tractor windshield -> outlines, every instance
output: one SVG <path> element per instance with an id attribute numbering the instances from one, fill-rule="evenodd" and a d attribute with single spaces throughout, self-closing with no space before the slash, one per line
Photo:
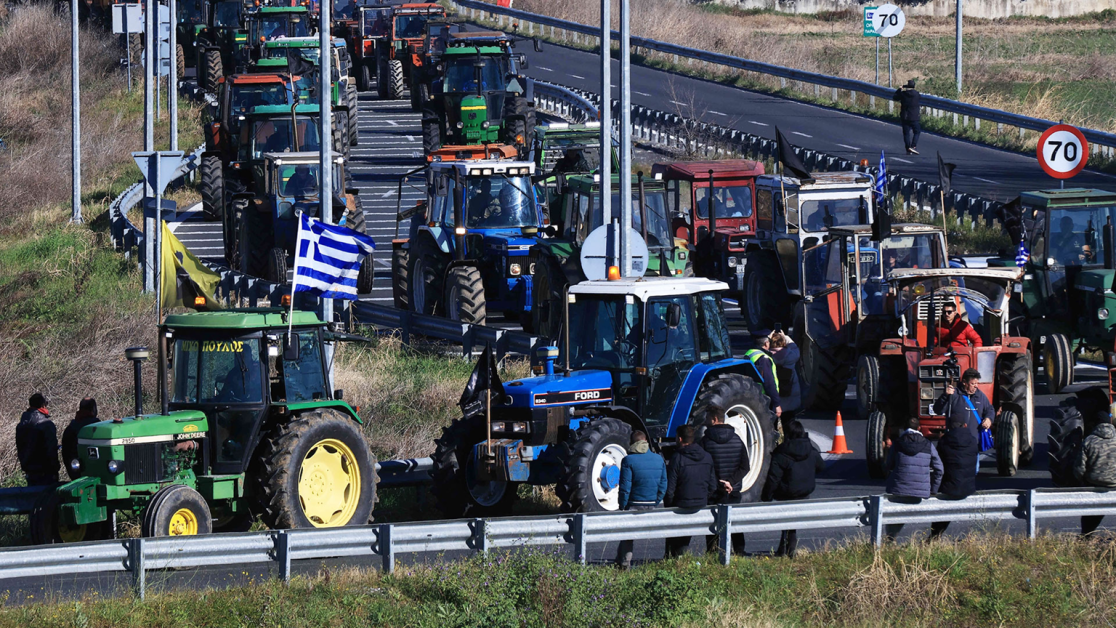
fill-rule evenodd
<path id="1" fill-rule="evenodd" d="M 173 354 L 173 388 L 172 403 L 195 404 L 240 403 L 259 403 L 263 401 L 263 378 L 260 360 L 260 338 L 190 339 L 180 338 L 175 340 Z"/>
<path id="2" fill-rule="evenodd" d="M 622 296 L 570 295 L 573 302 L 569 303 L 569 356 L 567 361 L 571 369 L 629 369 L 641 366 L 641 352 L 642 318 L 640 306 L 632 299 L 630 303 Z"/>
<path id="3" fill-rule="evenodd" d="M 908 268 L 923 269 L 940 268 L 944 266 L 944 260 L 939 259 L 941 247 L 939 234 L 928 233 L 913 235 L 895 235 L 888 238 L 878 247 L 866 236 L 860 237 L 859 245 L 861 252 L 858 277 L 883 279 L 887 273 L 897 268 Z M 879 260 L 882 251 L 882 269 Z"/>
<path id="4" fill-rule="evenodd" d="M 467 93 L 477 91 L 476 75 L 478 58 L 474 56 L 456 56 L 447 62 L 444 83 L 444 93 Z M 481 91 L 496 91 L 505 89 L 504 78 L 505 74 L 503 61 L 494 57 L 480 57 Z"/>
<path id="5" fill-rule="evenodd" d="M 361 12 L 362 37 L 385 36 L 388 23 L 388 18 L 390 14 L 390 8 L 385 8 L 381 9 L 367 9 Z"/>
<path id="6" fill-rule="evenodd" d="M 186 24 L 200 24 L 204 22 L 204 14 L 202 4 L 202 0 L 182 0 L 177 3 L 177 18 L 179 23 Z"/>
<path id="7" fill-rule="evenodd" d="M 896 287 L 896 314 L 901 317 L 904 327 L 902 331 L 906 336 L 919 339 L 920 345 L 925 347 L 931 329 L 947 329 L 952 324 L 942 316 L 946 312 L 954 313 L 972 326 L 973 330 L 986 339 L 996 338 L 1006 332 L 1007 310 L 1007 285 L 1004 281 L 978 277 L 939 276 L 916 280 L 905 280 Z"/>
<path id="8" fill-rule="evenodd" d="M 533 187 L 528 177 L 503 176 L 503 177 L 468 178 L 466 190 L 467 198 L 465 216 L 465 227 L 472 229 L 491 229 L 518 228 L 526 226 L 539 226 L 533 195 Z"/>
<path id="9" fill-rule="evenodd" d="M 543 172 L 558 174 L 592 173 L 600 169 L 600 142 L 592 143 L 585 142 L 585 138 L 553 138 L 547 137 L 543 142 L 543 163 L 538 164 Z"/>
<path id="10" fill-rule="evenodd" d="M 296 146 L 291 133 L 292 124 L 290 118 L 257 121 L 253 127 L 252 148 L 251 157 L 258 160 L 264 152 L 283 152 L 302 151 L 311 152 L 319 150 L 319 141 L 317 125 L 314 120 L 302 118 L 297 121 L 297 136 L 298 142 Z"/>
<path id="11" fill-rule="evenodd" d="M 645 192 L 646 212 L 648 219 L 647 240 L 646 244 L 650 248 L 673 248 L 673 241 L 669 235 L 669 227 L 666 209 L 666 195 L 664 190 L 649 190 Z M 585 231 L 583 239 L 594 229 L 603 224 L 603 216 L 600 201 L 599 190 L 593 198 L 593 212 L 591 225 L 585 224 L 589 228 Z M 632 210 L 632 228 L 641 233 L 643 228 L 642 221 L 642 214 L 639 210 L 639 198 L 637 186 L 633 185 Z M 614 215 L 618 215 L 620 207 L 619 192 L 613 192 L 610 208 Z"/>
<path id="12" fill-rule="evenodd" d="M 1116 218 L 1116 207 L 1075 207 L 1077 208 L 1050 209 L 1048 218 L 1049 240 L 1046 256 L 1048 266 L 1085 266 L 1102 264 L 1104 259 L 1104 239 L 1101 234 L 1103 225 L 1111 218 Z M 1040 254 L 1036 247 L 1035 255 Z"/>
<path id="13" fill-rule="evenodd" d="M 214 27 L 220 27 L 239 28 L 240 24 L 240 2 L 222 2 L 217 4 L 214 9 L 213 20 Z"/>
<path id="14" fill-rule="evenodd" d="M 272 40 L 281 37 L 307 37 L 309 33 L 306 21 L 301 16 L 293 15 L 275 15 L 260 18 L 258 34 L 268 40 Z"/>
<path id="15" fill-rule="evenodd" d="M 713 196 L 717 218 L 731 219 L 736 218 L 747 218 L 751 216 L 753 211 L 753 204 L 752 187 L 745 185 L 738 186 L 716 187 Z M 704 220 L 709 218 L 708 187 L 695 188 L 695 196 L 698 218 Z"/>
<path id="16" fill-rule="evenodd" d="M 320 169 L 318 164 L 284 164 L 277 167 L 277 181 L 279 185 L 279 196 L 298 199 L 310 199 L 317 198 L 319 194 L 319 179 Z"/>
<path id="17" fill-rule="evenodd" d="M 234 111 L 243 112 L 250 111 L 259 106 L 280 105 L 287 105 L 287 86 L 281 83 L 274 83 L 270 84 L 263 84 L 233 85 L 229 103 Z"/>
<path id="18" fill-rule="evenodd" d="M 849 198 L 811 198 L 807 196 L 801 199 L 799 208 L 800 224 L 804 230 L 813 232 L 822 231 L 830 227 L 868 224 L 868 199 L 864 196 L 857 196 Z"/>
<path id="19" fill-rule="evenodd" d="M 399 39 L 423 37 L 428 16 L 424 15 L 400 15 L 395 17 L 394 24 L 395 37 Z"/>

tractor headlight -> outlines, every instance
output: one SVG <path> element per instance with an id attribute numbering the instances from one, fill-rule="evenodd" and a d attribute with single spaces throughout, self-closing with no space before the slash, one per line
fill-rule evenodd
<path id="1" fill-rule="evenodd" d="M 75 458 L 70 461 L 69 466 L 70 470 L 76 473 L 80 472 L 81 468 L 81 461 Z"/>
<path id="2" fill-rule="evenodd" d="M 486 120 L 487 121 L 482 122 L 481 127 L 483 129 L 488 129 L 490 126 L 490 122 Z"/>
<path id="3" fill-rule="evenodd" d="M 1109 309 L 1102 307 L 1097 310 L 1097 318 L 1102 321 L 1106 320 L 1109 316 Z"/>
<path id="4" fill-rule="evenodd" d="M 504 431 L 505 423 L 503 422 L 491 422 L 491 428 L 493 432 L 500 432 Z"/>
<path id="5" fill-rule="evenodd" d="M 922 387 L 920 390 L 920 398 L 923 400 L 930 400 L 934 398 L 934 389 L 931 387 Z"/>
<path id="6" fill-rule="evenodd" d="M 459 129 L 463 128 L 463 123 L 462 121 L 458 121 L 455 126 Z"/>
<path id="7" fill-rule="evenodd" d="M 734 257 L 728 257 L 727 262 L 728 266 L 734 268 L 737 266 L 737 259 Z"/>
<path id="8" fill-rule="evenodd" d="M 123 462 L 116 460 L 110 460 L 107 464 L 107 469 L 110 473 L 115 474 L 120 473 L 123 469 Z"/>
<path id="9" fill-rule="evenodd" d="M 529 264 L 529 274 L 534 275 L 536 271 L 536 263 L 533 262 Z"/>
<path id="10" fill-rule="evenodd" d="M 520 264 L 516 263 L 509 264 L 509 274 L 513 276 L 519 276 L 521 273 L 521 268 Z"/>
<path id="11" fill-rule="evenodd" d="M 527 431 L 527 424 L 524 422 L 515 422 L 508 424 L 508 431 L 515 433 L 522 433 Z"/>

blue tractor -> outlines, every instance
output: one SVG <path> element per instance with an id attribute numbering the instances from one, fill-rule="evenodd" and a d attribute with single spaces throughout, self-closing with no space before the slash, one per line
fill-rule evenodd
<path id="1" fill-rule="evenodd" d="M 448 517 L 497 515 L 507 513 L 516 497 L 518 484 L 555 485 L 564 511 L 585 512 L 617 510 L 620 467 L 635 429 L 646 433 L 653 448 L 669 456 L 676 446 L 676 430 L 689 423 L 703 431 L 709 405 L 719 406 L 748 447 L 750 471 L 743 481 L 744 501 L 759 500 L 777 435 L 775 416 L 753 363 L 732 356 L 721 296 L 728 285 L 703 278 L 650 278 L 586 281 L 571 286 L 564 295 L 567 325 L 558 346 L 540 349 L 540 375 L 504 384 L 505 396 L 492 398 L 490 414 L 472 413 L 454 421 L 435 442 L 433 491 L 442 510 Z"/>
<path id="2" fill-rule="evenodd" d="M 414 207 L 399 213 L 400 222 L 407 221 L 407 236 L 394 238 L 392 263 L 393 295 L 396 307 L 421 313 L 441 315 L 462 322 L 485 325 L 489 310 L 503 311 L 505 318 L 530 323 L 532 277 L 529 256 L 541 223 L 541 206 L 532 182 L 534 163 L 515 160 L 515 148 L 489 144 L 485 146 L 448 147 L 433 154 L 430 164 L 405 176 L 400 183 L 400 199 L 404 182 L 418 177 L 427 197 Z"/>

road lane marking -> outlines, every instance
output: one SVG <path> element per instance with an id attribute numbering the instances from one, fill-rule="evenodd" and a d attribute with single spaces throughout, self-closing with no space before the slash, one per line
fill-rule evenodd
<path id="1" fill-rule="evenodd" d="M 709 110 L 709 113 L 716 115 L 727 117 L 727 114 L 717 111 L 713 110 Z"/>
<path id="2" fill-rule="evenodd" d="M 387 123 L 392 126 L 399 126 L 398 123 L 393 120 L 389 120 L 391 119 L 387 120 Z"/>
<path id="3" fill-rule="evenodd" d="M 554 71 L 550 68 L 541 66 L 538 66 L 540 70 L 551 72 L 553 72 Z"/>
<path id="4" fill-rule="evenodd" d="M 643 92 L 637 91 L 634 92 L 637 94 L 646 97 L 651 97 L 651 94 Z"/>
<path id="5" fill-rule="evenodd" d="M 381 198 L 387 198 L 392 195 L 396 193 L 396 191 L 392 190 L 390 190 L 381 195 Z"/>
<path id="6" fill-rule="evenodd" d="M 793 134 L 808 138 L 812 138 L 812 136 L 810 135 L 799 132 L 792 131 L 792 135 Z"/>
<path id="7" fill-rule="evenodd" d="M 974 177 L 971 178 L 973 178 L 980 181 L 995 185 L 1001 185 L 998 182 L 979 177 Z"/>
<path id="8" fill-rule="evenodd" d="M 759 121 L 750 120 L 749 123 L 765 127 L 771 126 L 769 124 L 758 122 Z"/>
<path id="9" fill-rule="evenodd" d="M 902 158 L 897 157 L 893 157 L 892 159 L 899 162 L 909 164 L 913 164 L 913 162 Z"/>
<path id="10" fill-rule="evenodd" d="M 859 147 L 853 146 L 845 144 L 842 144 L 838 143 L 837 145 L 841 147 L 856 151 L 863 150 Z"/>
<path id="11" fill-rule="evenodd" d="M 585 80 L 585 77 L 574 74 L 570 74 L 570 76 L 576 79 Z"/>

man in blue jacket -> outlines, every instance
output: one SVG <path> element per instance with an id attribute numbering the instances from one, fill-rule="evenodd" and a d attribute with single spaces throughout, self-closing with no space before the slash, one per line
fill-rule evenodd
<path id="1" fill-rule="evenodd" d="M 627 456 L 621 462 L 619 493 L 619 510 L 651 510 L 661 505 L 667 489 L 667 473 L 665 463 L 661 455 L 650 451 L 646 433 L 637 430 L 633 432 Z M 617 565 L 624 569 L 630 568 L 633 553 L 634 541 L 626 540 L 620 542 L 617 557 Z"/>

